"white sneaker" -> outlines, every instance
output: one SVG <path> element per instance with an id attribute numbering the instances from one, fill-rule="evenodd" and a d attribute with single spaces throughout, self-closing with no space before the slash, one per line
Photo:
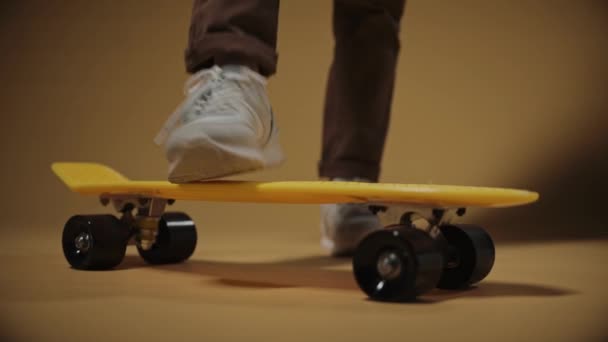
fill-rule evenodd
<path id="1" fill-rule="evenodd" d="M 369 209 L 369 205 L 357 203 L 346 203 L 344 204 L 329 204 L 321 205 L 321 245 L 331 256 L 343 256 L 352 254 L 361 240 L 371 232 L 382 228 L 382 224 L 378 217 Z M 361 179 L 354 179 L 350 181 L 359 181 L 368 182 L 367 180 Z M 348 181 L 345 179 L 332 179 L 335 181 Z"/>
<path id="2" fill-rule="evenodd" d="M 186 83 L 185 89 L 186 99 L 169 118 L 155 139 L 156 144 L 163 146 L 169 165 L 169 182 L 182 183 L 206 180 L 279 165 L 284 159 L 278 136 L 278 132 L 266 91 L 266 78 L 246 67 L 233 65 L 224 67 L 215 66 L 192 75 Z"/>

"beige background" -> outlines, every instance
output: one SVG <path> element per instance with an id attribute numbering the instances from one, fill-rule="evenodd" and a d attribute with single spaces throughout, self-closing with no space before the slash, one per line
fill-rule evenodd
<path id="1" fill-rule="evenodd" d="M 252 307 L 228 306 L 240 298 L 253 307 L 270 302 L 282 326 L 304 325 L 315 316 L 314 327 L 325 326 L 320 318 L 333 311 L 316 311 L 315 303 L 334 298 L 340 315 L 356 314 L 362 309 L 397 319 L 404 308 L 362 302 L 358 291 L 325 290 L 314 281 L 333 276 L 313 271 L 330 261 L 318 262 L 318 207 L 312 206 L 200 203 L 178 203 L 176 208 L 187 211 L 200 225 L 203 241 L 185 274 L 141 269 L 138 259 L 130 259 L 137 267 L 108 275 L 68 271 L 58 246 L 63 223 L 71 214 L 104 212 L 94 198 L 82 198 L 68 192 L 49 170 L 51 161 L 103 161 L 133 178 L 163 179 L 167 168 L 161 150 L 151 143 L 153 136 L 181 100 L 181 88 L 186 77 L 182 61 L 191 6 L 190 1 L 3 1 L 0 5 L 0 94 L 3 133 L 0 137 L 2 202 L 3 212 L 0 231 L 5 268 L 0 276 L 3 308 L 0 314 L 0 330 L 4 320 L 10 338 L 69 336 L 69 320 L 58 321 L 65 333 L 46 321 L 57 307 L 62 316 L 91 304 L 106 316 L 113 302 L 86 302 L 90 297 L 123 299 L 137 307 L 160 304 L 172 315 L 183 313 L 189 324 L 209 324 L 212 317 L 253 317 Z M 608 190 L 608 9 L 604 1 L 409 1 L 402 25 L 402 42 L 390 133 L 387 143 L 382 180 L 394 182 L 425 182 L 529 188 L 541 192 L 540 203 L 512 210 L 472 211 L 470 220 L 486 225 L 499 244 L 513 243 L 503 248 L 510 259 L 495 270 L 498 279 L 519 280 L 518 262 L 526 263 L 535 251 L 548 251 L 534 264 L 542 269 L 556 257 L 565 268 L 587 267 L 588 273 L 569 275 L 579 296 L 565 298 L 561 309 L 586 317 L 606 312 L 606 294 L 599 284 L 606 280 L 604 245 L 587 241 L 606 237 L 604 193 Z M 281 3 L 279 42 L 279 71 L 269 86 L 289 160 L 282 168 L 240 177 L 248 179 L 315 179 L 320 148 L 321 116 L 326 75 L 332 55 L 331 1 L 291 1 Z M 533 305 L 539 292 L 515 289 L 500 283 L 485 288 L 490 297 L 471 301 L 476 305 L 433 306 L 415 311 L 435 322 L 446 312 L 458 315 L 460 308 L 485 316 L 479 310 L 523 294 L 507 304 L 519 309 Z M 259 268 L 207 264 L 213 260 L 254 261 L 303 257 L 306 280 L 289 284 L 300 289 L 290 293 L 280 286 L 257 292 L 241 282 L 257 284 L 268 278 L 294 277 L 290 262 L 263 269 L 259 276 L 252 275 Z M 563 282 L 567 271 L 549 267 L 553 272 L 539 278 L 528 268 L 522 279 L 547 285 Z M 203 301 L 218 313 L 199 323 L 184 304 Z M 596 338 L 605 337 L 606 329 L 591 319 L 570 332 Z M 188 283 L 202 273 L 204 279 L 218 277 L 236 278 L 237 285 Z M 249 337 L 271 337 L 268 325 L 252 323 Z M 163 297 L 162 285 L 193 296 Z M 541 244 L 542 248 L 519 247 L 524 242 L 545 242 L 564 239 L 561 244 Z M 373 317 L 335 322 L 340 329 Z M 302 302 L 310 303 L 301 311 L 280 311 Z M 34 285 L 42 282 L 51 288 L 38 294 Z M 354 286 L 347 272 L 337 282 Z M 224 333 L 208 334 L 218 339 L 238 336 Z M 503 318 L 516 320 L 522 315 L 516 310 Z M 107 287 L 128 289 L 123 297 Z M 29 333 L 22 325 L 39 322 Z M 548 297 L 546 310 L 557 303 Z M 91 286 L 90 291 L 77 286 L 83 282 Z M 487 327 L 501 327 L 498 319 Z M 557 321 L 542 321 L 551 327 Z M 568 257 L 575 252 L 577 262 Z"/>

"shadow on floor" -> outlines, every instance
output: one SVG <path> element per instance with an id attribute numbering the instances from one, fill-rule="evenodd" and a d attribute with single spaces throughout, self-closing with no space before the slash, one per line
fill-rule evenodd
<path id="1" fill-rule="evenodd" d="M 158 266 L 153 267 L 157 270 L 169 272 L 180 272 L 199 275 L 214 278 L 213 284 L 218 286 L 254 289 L 270 289 L 303 287 L 360 292 L 349 266 L 348 270 L 340 269 L 330 269 L 326 267 L 345 266 L 350 264 L 350 259 L 339 259 L 320 256 L 307 257 L 270 262 L 256 263 L 192 260 L 182 264 Z M 567 289 L 542 285 L 492 281 L 485 281 L 476 286 L 463 290 L 455 291 L 435 290 L 421 297 L 416 303 L 436 303 L 464 297 L 471 298 L 506 297 L 520 296 L 535 297 L 558 296 L 571 295 L 577 292 Z M 134 256 L 128 256 L 121 268 L 126 269 L 130 268 L 147 267 L 142 260 Z"/>

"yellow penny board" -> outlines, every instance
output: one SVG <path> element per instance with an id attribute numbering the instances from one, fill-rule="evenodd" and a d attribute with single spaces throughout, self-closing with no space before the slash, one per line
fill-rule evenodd
<path id="1" fill-rule="evenodd" d="M 526 204 L 536 201 L 539 196 L 536 192 L 513 189 L 425 184 L 398 184 L 318 181 L 277 181 L 265 182 L 243 181 L 215 181 L 186 184 L 175 184 L 165 181 L 139 181 L 131 180 L 107 166 L 95 163 L 65 162 L 52 163 L 52 170 L 72 191 L 86 195 L 132 195 L 180 200 L 236 202 L 292 203 L 311 204 L 334 203 L 394 203 L 446 208 L 455 207 L 506 207 Z"/>

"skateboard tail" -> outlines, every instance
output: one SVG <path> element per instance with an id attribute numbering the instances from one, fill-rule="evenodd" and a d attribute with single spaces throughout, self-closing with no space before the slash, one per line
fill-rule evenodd
<path id="1" fill-rule="evenodd" d="M 128 178 L 111 168 L 101 164 L 95 163 L 73 162 L 56 162 L 51 165 L 53 171 L 59 179 L 65 183 L 65 185 L 73 191 L 82 192 L 92 187 L 98 187 L 104 185 L 115 185 L 129 182 Z"/>

